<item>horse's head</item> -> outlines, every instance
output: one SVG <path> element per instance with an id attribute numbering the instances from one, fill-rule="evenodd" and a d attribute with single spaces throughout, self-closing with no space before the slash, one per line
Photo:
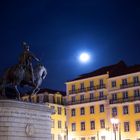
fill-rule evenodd
<path id="1" fill-rule="evenodd" d="M 42 64 L 38 64 L 35 68 L 35 71 L 38 76 L 43 79 L 45 79 L 45 78 L 47 74 L 47 70 Z"/>

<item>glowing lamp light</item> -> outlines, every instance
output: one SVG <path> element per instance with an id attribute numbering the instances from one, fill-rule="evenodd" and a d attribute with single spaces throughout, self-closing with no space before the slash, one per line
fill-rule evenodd
<path id="1" fill-rule="evenodd" d="M 84 52 L 84 53 L 81 54 L 79 58 L 80 61 L 84 63 L 88 62 L 90 59 L 90 55 L 89 54 Z"/>
<path id="2" fill-rule="evenodd" d="M 111 123 L 114 124 L 118 124 L 119 122 L 119 120 L 114 118 L 111 118 Z"/>

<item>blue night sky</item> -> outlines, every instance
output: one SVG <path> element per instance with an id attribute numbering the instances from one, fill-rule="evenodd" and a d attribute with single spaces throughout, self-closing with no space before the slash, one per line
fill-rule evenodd
<path id="1" fill-rule="evenodd" d="M 8 0 L 1 0 L 0 3 L 0 63 L 0 70 L 1 74 L 8 67 L 18 62 L 19 55 L 22 51 L 21 42 L 26 41 L 31 45 L 30 50 L 40 58 L 42 63 L 47 67 L 48 74 L 43 86 L 48 88 L 61 90 L 65 90 L 65 82 L 74 78 L 81 74 L 90 72 L 100 67 L 116 63 L 121 60 L 123 60 L 129 65 L 140 64 L 140 0 L 67 0 L 63 1 L 59 0 Z M 91 56 L 91 60 L 88 64 L 83 64 L 78 61 L 78 55 L 84 51 L 89 52 Z"/>

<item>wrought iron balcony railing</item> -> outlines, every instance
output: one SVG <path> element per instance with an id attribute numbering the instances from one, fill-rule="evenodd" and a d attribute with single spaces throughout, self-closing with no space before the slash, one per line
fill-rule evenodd
<path id="1" fill-rule="evenodd" d="M 107 98 L 107 96 L 103 96 L 101 97 L 94 97 L 93 99 L 89 98 L 87 98 L 83 100 L 77 100 L 73 102 L 72 101 L 68 101 L 67 104 L 68 105 L 72 105 L 84 103 L 94 102 L 104 100 L 108 99 Z"/>
<path id="2" fill-rule="evenodd" d="M 132 83 L 122 84 L 120 86 L 121 90 L 122 89 L 131 87 L 140 86 L 140 82 L 130 82 Z"/>
<path id="3" fill-rule="evenodd" d="M 73 90 L 69 90 L 69 94 L 73 94 L 77 93 L 90 91 L 94 90 L 103 89 L 107 87 L 105 86 L 107 85 L 103 84 L 101 85 L 100 85 L 89 87 L 78 89 Z"/>
<path id="4" fill-rule="evenodd" d="M 120 103 L 131 102 L 135 101 L 140 100 L 140 96 L 130 96 L 132 97 L 125 98 L 121 98 L 114 100 L 110 100 L 110 104 L 116 104 Z"/>

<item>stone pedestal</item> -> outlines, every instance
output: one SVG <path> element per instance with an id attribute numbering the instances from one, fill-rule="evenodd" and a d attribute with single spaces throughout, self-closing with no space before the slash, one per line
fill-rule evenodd
<path id="1" fill-rule="evenodd" d="M 51 140 L 51 117 L 50 119 L 51 113 L 52 111 L 46 106 L 32 103 L 28 103 L 24 102 L 9 100 L 0 100 L 0 140 Z"/>

